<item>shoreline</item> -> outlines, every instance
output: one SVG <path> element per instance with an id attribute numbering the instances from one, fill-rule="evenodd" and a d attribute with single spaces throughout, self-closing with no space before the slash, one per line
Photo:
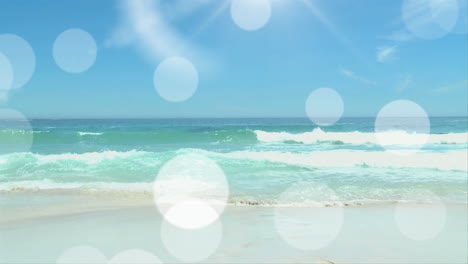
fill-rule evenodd
<path id="1" fill-rule="evenodd" d="M 297 239 L 296 234 L 298 228 L 306 233 L 309 229 L 303 227 L 304 223 L 288 220 L 290 231 L 280 233 L 275 225 L 277 218 L 275 211 L 278 207 L 228 205 L 219 219 L 223 233 L 219 247 L 203 262 L 214 263 L 316 263 L 357 263 L 463 263 L 467 261 L 467 233 L 468 205 L 446 205 L 446 222 L 441 232 L 432 239 L 421 241 L 413 240 L 405 236 L 395 225 L 395 205 L 367 205 L 352 207 L 290 207 L 284 209 L 290 211 L 292 216 L 307 220 L 325 215 L 330 210 L 343 210 L 343 220 L 336 238 L 324 247 L 312 250 L 302 250 L 287 243 L 283 236 L 291 235 L 290 239 Z M 0 244 L 5 245 L 3 252 L 0 251 L 0 263 L 55 263 L 55 259 L 67 248 L 85 244 L 95 247 L 110 257 L 126 249 L 137 248 L 145 250 L 157 256 L 166 263 L 180 262 L 167 250 L 167 246 L 161 240 L 161 228 L 164 224 L 163 218 L 154 205 L 152 199 L 130 199 L 101 196 L 97 197 L 74 197 L 60 200 L 55 197 L 55 204 L 29 199 L 26 194 L 21 194 L 30 204 L 2 208 L 0 216 Z M 423 205 L 407 204 L 404 208 L 417 209 Z M 317 243 L 324 238 L 311 236 L 311 243 Z M 21 253 L 26 248 L 33 248 L 27 256 Z M 431 205 L 426 205 L 431 213 Z"/>
<path id="2" fill-rule="evenodd" d="M 82 191 L 67 189 L 50 189 L 46 190 L 18 190 L 6 192 L 0 191 L 0 204 L 2 207 L 0 211 L 3 215 L 0 219 L 0 224 L 9 221 L 17 221 L 23 218 L 34 218 L 38 216 L 48 217 L 54 215 L 59 215 L 76 214 L 97 211 L 103 211 L 113 209 L 122 209 L 136 207 L 155 207 L 155 205 L 152 191 L 132 191 L 128 192 L 120 191 Z M 404 201 L 400 200 L 388 201 L 359 200 L 351 201 L 341 201 L 314 203 L 281 204 L 274 201 L 258 201 L 250 199 L 239 199 L 229 199 L 226 203 L 219 201 L 218 202 L 226 207 L 235 208 L 240 208 L 244 207 L 253 208 L 301 208 L 305 209 L 322 208 L 384 207 L 390 207 L 398 205 L 416 206 L 421 205 L 437 205 L 441 204 L 450 207 L 464 207 L 468 208 L 468 203 L 457 202 L 413 201 Z"/>

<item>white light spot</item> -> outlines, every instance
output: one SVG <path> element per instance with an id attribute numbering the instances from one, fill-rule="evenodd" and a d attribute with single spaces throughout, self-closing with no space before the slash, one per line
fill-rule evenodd
<path id="1" fill-rule="evenodd" d="M 219 213 L 223 211 L 228 199 L 229 189 L 225 174 L 221 168 L 212 160 L 200 154 L 182 154 L 167 162 L 160 170 L 154 184 L 154 200 L 159 211 L 164 215 L 168 212 L 170 208 L 181 202 L 195 199 L 203 201 Z M 174 212 L 174 214 L 186 206 L 182 206 Z"/>
<path id="2" fill-rule="evenodd" d="M 414 240 L 428 240 L 433 238 L 439 234 L 444 228 L 446 221 L 446 208 L 438 196 L 429 191 L 425 191 L 421 193 L 403 196 L 401 200 L 404 201 L 397 204 L 395 210 L 395 220 L 400 231 L 403 234 L 407 237 Z"/>
<path id="3" fill-rule="evenodd" d="M 11 89 L 13 84 L 13 69 L 11 64 L 9 60 L 4 54 L 0 52 L 0 92 L 5 91 L 7 91 Z"/>
<path id="4" fill-rule="evenodd" d="M 217 220 L 219 217 L 218 213 L 210 206 L 202 201 L 198 200 L 189 200 L 178 203 L 169 209 L 169 210 L 165 215 L 165 219 L 172 224 L 181 228 L 188 229 L 196 229 L 201 228 L 210 224 Z"/>
<path id="5" fill-rule="evenodd" d="M 402 8 L 402 18 L 406 26 L 411 33 L 420 38 L 427 39 L 434 39 L 442 37 L 453 30 L 458 18 L 458 5 L 457 0 L 404 0 Z"/>
<path id="6" fill-rule="evenodd" d="M 195 67 L 191 62 L 184 58 L 178 57 L 171 57 L 160 63 L 155 71 L 153 80 L 155 88 L 161 97 L 168 101 L 175 102 L 181 102 L 190 98 L 196 90 L 198 85 L 198 73 Z"/>
<path id="7" fill-rule="evenodd" d="M 57 264 L 78 264 L 76 263 L 85 264 L 107 264 L 107 259 L 98 249 L 88 246 L 78 246 L 66 250 L 62 254 L 56 261 Z"/>
<path id="8" fill-rule="evenodd" d="M 127 250 L 120 253 L 113 257 L 108 263 L 109 264 L 156 264 L 163 263 L 156 256 L 150 253 L 143 250 L 135 249 L 130 249 L 132 250 Z"/>
<path id="9" fill-rule="evenodd" d="M 332 89 L 328 88 L 320 88 L 313 91 L 309 96 L 306 101 L 306 112 L 310 120 L 316 124 L 322 126 L 329 126 L 334 124 L 340 119 L 343 114 L 344 110 L 344 104 L 342 99 L 339 93 Z"/>
<path id="10" fill-rule="evenodd" d="M 80 73 L 89 69 L 95 62 L 97 54 L 97 46 L 93 37 L 87 32 L 81 29 L 68 29 L 60 34 L 55 41 L 53 45 L 53 57 L 58 66 L 63 70 L 70 73 Z"/>
<path id="11" fill-rule="evenodd" d="M 230 9 L 232 18 L 235 24 L 241 28 L 245 30 L 252 31 L 257 30 L 261 28 L 269 21 L 271 14 L 271 4 L 270 0 L 232 0 Z"/>
<path id="12" fill-rule="evenodd" d="M 217 249 L 221 241 L 223 233 L 221 222 L 216 221 L 210 225 L 200 229 L 181 229 L 165 221 L 161 225 L 161 237 L 164 244 L 168 251 L 176 258 L 184 262 L 200 262 L 211 256 Z"/>
<path id="13" fill-rule="evenodd" d="M 31 126 L 28 119 L 22 114 L 14 110 L 8 109 L 0 109 L 0 154 L 5 154 L 17 152 L 26 152 L 30 150 L 32 144 L 33 138 L 33 134 Z"/>
<path id="14" fill-rule="evenodd" d="M 430 134 L 430 121 L 428 115 L 422 107 L 412 101 L 406 100 L 396 100 L 384 106 L 379 112 L 375 121 L 375 133 L 378 143 L 391 152 L 398 154 L 411 154 L 416 152 L 423 147 L 429 138 Z"/>
<path id="15" fill-rule="evenodd" d="M 16 35 L 10 34 L 0 34 L 0 52 L 8 58 L 12 68 L 13 72 L 13 80 L 12 87 L 13 89 L 21 87 L 29 81 L 33 74 L 35 70 L 35 64 L 36 64 L 34 51 L 27 41 L 20 37 Z"/>
<path id="16" fill-rule="evenodd" d="M 319 183 L 309 182 L 295 183 L 279 196 L 279 205 L 275 207 L 275 225 L 280 235 L 286 242 L 295 247 L 302 250 L 313 250 L 322 248 L 333 242 L 341 230 L 343 221 L 343 214 L 342 207 L 338 206 L 338 196 L 330 189 L 325 185 Z"/>

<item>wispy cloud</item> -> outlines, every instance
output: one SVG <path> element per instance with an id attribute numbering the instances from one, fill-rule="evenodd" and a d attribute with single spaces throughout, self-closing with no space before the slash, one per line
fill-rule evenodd
<path id="1" fill-rule="evenodd" d="M 121 8 L 125 18 L 121 26 L 116 29 L 114 35 L 105 43 L 110 46 L 119 46 L 126 45 L 130 43 L 135 43 L 141 46 L 147 54 L 158 59 L 164 57 L 180 54 L 182 50 L 192 52 L 192 47 L 174 30 L 165 22 L 161 15 L 158 2 L 143 0 L 125 0 L 121 2 Z"/>
<path id="2" fill-rule="evenodd" d="M 340 69 L 339 67 L 339 72 L 343 75 L 347 77 L 358 81 L 369 85 L 376 85 L 376 82 L 363 77 L 358 75 L 352 71 L 348 69 L 341 67 Z"/>
<path id="3" fill-rule="evenodd" d="M 387 35 L 379 36 L 378 38 L 392 41 L 397 42 L 405 42 L 410 41 L 414 39 L 414 36 L 408 32 L 404 30 L 397 30 Z"/>
<path id="4" fill-rule="evenodd" d="M 3 104 L 7 102 L 8 100 L 8 91 L 2 90 L 0 90 L 0 104 Z"/>
<path id="5" fill-rule="evenodd" d="M 395 89 L 397 92 L 401 92 L 409 88 L 413 83 L 413 76 L 409 74 L 405 76 L 396 84 Z"/>
<path id="6" fill-rule="evenodd" d="M 377 49 L 376 58 L 378 62 L 382 63 L 389 62 L 395 59 L 396 58 L 395 56 L 396 52 L 397 54 L 398 48 L 397 46 L 378 46 Z"/>
<path id="7" fill-rule="evenodd" d="M 466 80 L 464 80 L 450 84 L 442 86 L 439 87 L 432 90 L 432 92 L 437 94 L 446 93 L 462 89 L 468 90 L 468 79 Z"/>
<path id="8" fill-rule="evenodd" d="M 205 7 L 214 0 L 194 0 L 187 4 L 185 0 L 163 1 L 139 0 L 120 0 L 120 9 L 122 13 L 122 19 L 119 24 L 114 30 L 110 38 L 106 40 L 105 46 L 110 47 L 122 47 L 132 45 L 138 47 L 151 62 L 159 62 L 161 59 L 172 56 L 184 56 L 196 61 L 198 65 L 212 63 L 211 58 L 206 52 L 192 43 L 187 35 L 180 34 L 172 25 L 171 21 L 183 18 L 190 12 L 194 12 Z M 198 33 L 200 30 L 195 25 L 194 30 Z M 207 26 L 202 22 L 203 27 Z M 213 18 L 210 18 L 212 23 Z"/>

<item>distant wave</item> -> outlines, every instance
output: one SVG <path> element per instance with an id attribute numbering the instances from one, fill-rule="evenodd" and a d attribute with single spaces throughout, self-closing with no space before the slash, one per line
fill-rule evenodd
<path id="1" fill-rule="evenodd" d="M 43 133 L 35 135 L 35 142 L 41 144 L 56 144 L 62 142 L 66 144 L 82 142 L 87 141 L 91 143 L 95 142 L 106 145 L 111 145 L 152 144 L 192 143 L 209 144 L 254 144 L 258 143 L 254 132 L 249 130 L 222 130 L 198 129 L 200 130 L 180 131 L 159 131 L 155 130 L 125 131 L 104 131 L 100 132 L 82 131 L 71 133 L 64 131 L 52 131 L 49 133 Z M 19 133 L 18 131 L 0 131 L 0 141 L 3 135 L 8 137 L 10 134 Z"/>
<path id="2" fill-rule="evenodd" d="M 102 135 L 103 135 L 103 133 L 97 132 L 78 132 L 78 135 L 82 136 L 91 135 L 95 136 Z"/>
<path id="3" fill-rule="evenodd" d="M 46 130 L 42 131 L 38 130 L 37 131 L 33 131 L 33 133 L 37 134 L 46 133 L 50 133 L 50 131 Z"/>
<path id="4" fill-rule="evenodd" d="M 354 131 L 352 132 L 326 132 L 317 127 L 314 131 L 300 133 L 282 132 L 273 132 L 261 130 L 239 129 L 233 129 L 201 128 L 199 129 L 172 131 L 105 131 L 101 132 L 81 131 L 70 133 L 66 131 L 47 130 L 39 131 L 17 130 L 0 130 L 0 140 L 10 140 L 12 136 L 18 136 L 30 134 L 34 133 L 34 140 L 35 144 L 69 144 L 87 142 L 91 144 L 95 143 L 107 146 L 111 146 L 115 144 L 122 145 L 142 144 L 142 145 L 191 143 L 216 145 L 220 144 L 235 145 L 249 145 L 279 143 L 282 144 L 319 144 L 326 143 L 336 145 L 344 144 L 355 145 L 366 145 L 370 144 L 375 145 L 379 144 L 375 133 Z M 410 145 L 419 144 L 428 137 L 427 144 L 468 144 L 468 133 L 426 134 L 412 134 L 401 131 L 392 131 L 378 134 L 387 138 L 385 141 L 388 145 L 405 143 L 403 145 Z"/>
<path id="5" fill-rule="evenodd" d="M 296 134 L 285 132 L 269 132 L 258 130 L 254 131 L 259 141 L 264 142 L 295 142 L 307 144 L 311 144 L 324 142 L 361 145 L 366 144 L 378 144 L 377 138 L 375 133 L 366 133 L 357 131 L 351 132 L 325 132 L 318 127 L 311 132 Z M 394 138 L 398 140 L 397 142 L 404 142 L 409 145 L 413 142 L 422 142 L 417 137 L 428 137 L 427 144 L 459 144 L 468 143 L 468 133 L 429 134 L 429 136 L 424 134 L 417 135 L 407 133 L 403 131 L 391 131 L 389 132 L 382 132 L 383 136 L 390 139 Z M 391 140 L 388 144 L 392 144 Z"/>

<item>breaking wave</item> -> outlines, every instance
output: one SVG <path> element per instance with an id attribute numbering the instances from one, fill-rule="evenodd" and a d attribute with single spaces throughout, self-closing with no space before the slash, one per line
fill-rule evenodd
<path id="1" fill-rule="evenodd" d="M 254 131 L 259 141 L 264 142 L 294 142 L 306 144 L 310 144 L 327 142 L 345 144 L 353 144 L 357 145 L 370 144 L 379 144 L 375 133 L 368 133 L 356 131 L 352 132 L 325 132 L 318 127 L 311 132 L 307 132 L 298 134 L 294 134 L 286 132 L 269 132 L 258 130 Z M 463 144 L 468 143 L 468 133 L 429 134 L 411 134 L 404 131 L 390 131 L 388 132 L 379 132 L 387 138 L 393 138 L 398 139 L 398 142 L 404 142 L 410 146 L 413 142 L 420 142 L 426 140 L 418 140 L 418 138 L 427 138 L 427 144 Z"/>

